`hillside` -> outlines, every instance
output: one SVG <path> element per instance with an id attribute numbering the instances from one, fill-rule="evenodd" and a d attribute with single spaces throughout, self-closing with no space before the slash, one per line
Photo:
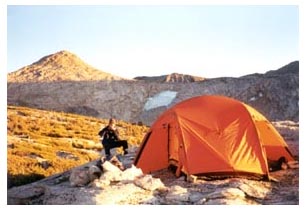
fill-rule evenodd
<path id="1" fill-rule="evenodd" d="M 14 72 L 8 74 L 8 82 L 22 83 L 23 82 L 41 82 L 64 81 L 81 81 L 104 80 L 117 80 L 124 79 L 117 76 L 99 70 L 89 65 L 82 60 L 76 55 L 68 51 L 64 50 L 44 57 L 30 65 L 24 67 Z"/>
<path id="2" fill-rule="evenodd" d="M 40 110 L 23 107 L 8 106 L 7 111 L 7 137 L 8 187 L 21 185 L 41 179 L 57 173 L 60 173 L 93 160 L 97 159 L 100 155 L 102 147 L 97 134 L 101 127 L 106 125 L 109 120 L 105 120 L 60 112 Z M 129 124 L 123 121 L 118 121 L 118 127 L 121 138 L 127 139 L 130 146 L 138 146 L 142 140 L 144 134 L 148 127 Z"/>

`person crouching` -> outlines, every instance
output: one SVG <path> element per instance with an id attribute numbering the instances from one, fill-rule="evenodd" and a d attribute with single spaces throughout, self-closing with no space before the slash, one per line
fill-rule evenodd
<path id="1" fill-rule="evenodd" d="M 113 148 L 121 147 L 122 146 L 124 151 L 124 155 L 128 154 L 127 148 L 128 150 L 128 144 L 126 140 L 121 140 L 119 136 L 119 133 L 116 127 L 116 123 L 115 119 L 111 118 L 109 119 L 109 123 L 107 126 L 100 130 L 98 134 L 101 138 L 101 142 L 105 150 L 106 159 L 109 160 L 111 157 L 110 150 Z"/>

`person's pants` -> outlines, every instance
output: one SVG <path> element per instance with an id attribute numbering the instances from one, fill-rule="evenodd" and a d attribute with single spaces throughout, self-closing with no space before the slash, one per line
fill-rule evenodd
<path id="1" fill-rule="evenodd" d="M 103 144 L 103 146 L 105 150 L 105 154 L 106 156 L 110 156 L 110 149 L 120 147 L 121 147 L 121 145 L 126 153 L 126 149 L 128 149 L 128 144 L 126 140 L 117 140 L 119 141 L 115 141 L 105 144 Z"/>

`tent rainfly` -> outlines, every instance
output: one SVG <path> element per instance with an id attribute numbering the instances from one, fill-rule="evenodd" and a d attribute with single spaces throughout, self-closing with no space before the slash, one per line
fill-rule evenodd
<path id="1" fill-rule="evenodd" d="M 188 99 L 177 104 L 160 115 L 158 119 L 153 123 L 150 129 L 144 138 L 134 161 L 134 165 L 142 169 L 144 173 L 150 173 L 173 166 L 176 168 L 176 175 L 179 176 L 182 172 L 187 175 L 238 176 L 252 176 L 265 178 L 269 178 L 269 170 L 268 161 L 277 161 L 281 158 L 285 158 L 287 162 L 294 160 L 285 141 L 269 121 L 255 109 L 246 104 L 234 99 L 222 96 L 205 95 Z"/>

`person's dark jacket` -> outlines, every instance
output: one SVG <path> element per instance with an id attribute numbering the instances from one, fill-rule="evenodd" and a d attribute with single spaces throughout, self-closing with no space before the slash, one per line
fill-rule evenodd
<path id="1" fill-rule="evenodd" d="M 102 144 L 108 144 L 118 140 L 120 140 L 118 136 L 118 132 L 117 130 L 113 130 L 110 126 L 107 126 L 98 132 L 99 135 L 102 139 Z"/>

